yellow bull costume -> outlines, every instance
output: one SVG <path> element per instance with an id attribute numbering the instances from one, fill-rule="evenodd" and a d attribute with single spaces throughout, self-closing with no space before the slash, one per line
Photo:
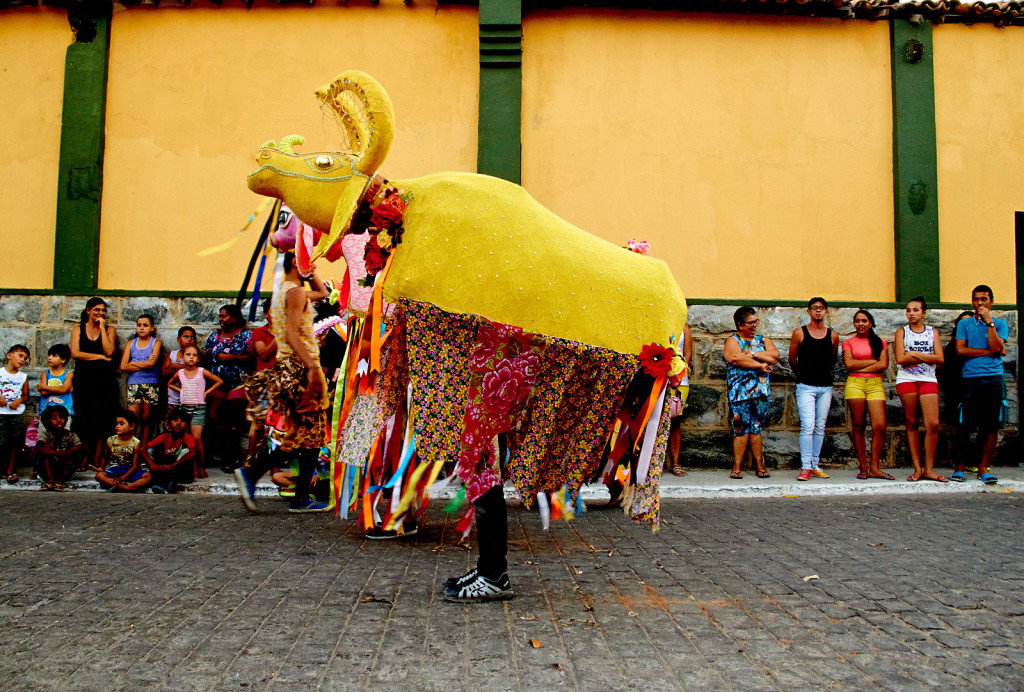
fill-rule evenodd
<path id="1" fill-rule="evenodd" d="M 440 173 L 407 180 L 385 181 L 378 172 L 391 146 L 395 116 L 386 90 L 367 74 L 350 70 L 315 92 L 323 107 L 340 120 L 351 152 L 294 153 L 297 135 L 263 145 L 256 156 L 259 167 L 247 180 L 253 192 L 282 199 L 305 224 L 325 231 L 313 253 L 313 260 L 340 245 L 345 234 L 368 233 L 367 259 L 381 247 L 388 266 L 371 277 L 375 295 L 365 327 L 352 333 L 343 385 L 336 394 L 340 444 L 359 451 L 355 458 L 340 449 L 340 457 L 363 465 L 363 473 L 337 480 L 340 507 L 361 509 L 367 526 L 375 520 L 376 492 L 394 490 L 383 523 L 393 525 L 409 512 L 421 511 L 429 484 L 453 461 L 471 500 L 505 478 L 511 478 L 527 507 L 540 491 L 559 492 L 576 504 L 579 486 L 601 474 L 608 480 L 616 463 L 628 470 L 625 512 L 658 526 L 658 472 L 668 433 L 664 397 L 670 360 L 677 375 L 679 357 L 670 347 L 687 320 L 684 296 L 665 263 L 608 243 L 568 223 L 537 202 L 522 187 L 494 177 L 467 173 Z M 401 195 L 399 230 L 388 234 L 367 221 L 370 207 L 376 212 L 390 196 Z M 503 459 L 494 437 L 504 433 Z"/>

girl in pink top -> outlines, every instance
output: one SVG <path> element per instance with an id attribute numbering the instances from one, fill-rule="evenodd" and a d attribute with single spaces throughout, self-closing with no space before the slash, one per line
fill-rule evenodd
<path id="1" fill-rule="evenodd" d="M 883 375 L 889 364 L 887 346 L 874 332 L 875 320 L 867 310 L 859 310 L 854 314 L 853 324 L 857 334 L 842 343 L 844 363 L 849 373 L 845 388 L 845 397 L 851 416 L 853 442 L 858 456 L 860 470 L 857 479 L 877 478 L 895 480 L 894 476 L 880 470 L 879 463 L 886 430 L 885 404 L 886 400 L 883 379 Z M 870 414 L 873 434 L 870 465 L 867 460 L 865 431 L 866 423 L 865 412 Z"/>
<path id="2" fill-rule="evenodd" d="M 221 378 L 198 366 L 199 358 L 198 347 L 193 344 L 188 344 L 181 349 L 184 367 L 173 374 L 168 384 L 168 388 L 180 393 L 180 408 L 190 417 L 191 435 L 195 438 L 197 446 L 196 465 L 196 476 L 204 467 L 204 451 L 201 438 L 206 416 L 206 397 L 224 383 Z"/>

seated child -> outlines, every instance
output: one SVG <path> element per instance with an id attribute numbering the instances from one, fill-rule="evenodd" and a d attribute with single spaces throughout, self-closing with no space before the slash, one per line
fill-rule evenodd
<path id="1" fill-rule="evenodd" d="M 152 479 L 150 472 L 139 456 L 140 440 L 133 435 L 138 421 L 135 415 L 132 411 L 123 411 L 116 417 L 115 434 L 100 444 L 96 464 L 101 470 L 94 476 L 98 482 L 110 491 L 141 492 Z"/>
<path id="2" fill-rule="evenodd" d="M 44 429 L 39 432 L 36 448 L 40 469 L 43 479 L 40 490 L 50 490 L 63 491 L 67 480 L 72 477 L 79 465 L 80 459 L 85 456 L 85 447 L 77 435 L 67 430 L 68 412 L 63 406 L 56 404 L 46 409 L 41 417 Z"/>
<path id="3" fill-rule="evenodd" d="M 148 465 L 153 477 L 152 491 L 157 494 L 175 492 L 177 484 L 185 484 L 195 482 L 195 458 L 197 454 L 197 446 L 195 438 L 187 432 L 190 422 L 189 415 L 180 409 L 173 412 L 167 419 L 168 431 L 160 435 L 141 448 L 141 457 Z"/>

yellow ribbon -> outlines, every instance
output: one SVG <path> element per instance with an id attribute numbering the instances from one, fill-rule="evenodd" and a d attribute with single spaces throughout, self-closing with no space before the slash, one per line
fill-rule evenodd
<path id="1" fill-rule="evenodd" d="M 224 251 L 230 248 L 239 239 L 240 235 L 250 227 L 257 216 L 261 215 L 270 202 L 276 202 L 275 198 L 266 197 L 249 217 L 246 223 L 236 233 L 232 238 L 218 245 L 202 250 L 196 254 L 200 257 L 204 257 Z"/>

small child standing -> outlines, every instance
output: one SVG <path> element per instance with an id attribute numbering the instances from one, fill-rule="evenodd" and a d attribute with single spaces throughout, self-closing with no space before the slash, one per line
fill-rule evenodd
<path id="1" fill-rule="evenodd" d="M 7 460 L 7 482 L 12 485 L 19 480 L 15 472 L 16 454 L 24 441 L 24 426 L 22 418 L 29 395 L 29 391 L 26 373 L 20 372 L 30 357 L 29 349 L 20 343 L 10 348 L 6 355 L 6 365 L 0 371 L 0 459 Z"/>
<path id="2" fill-rule="evenodd" d="M 43 427 L 39 434 L 36 447 L 42 479 L 40 490 L 50 490 L 63 491 L 66 483 L 74 474 L 86 452 L 85 447 L 77 435 L 66 429 L 69 417 L 67 409 L 59 403 L 48 407 L 41 416 Z"/>
<path id="3" fill-rule="evenodd" d="M 48 368 L 42 373 L 40 383 L 36 386 L 41 395 L 38 412 L 41 419 L 44 412 L 52 406 L 63 406 L 66 410 L 69 426 L 71 418 L 74 414 L 73 397 L 73 372 L 67 369 L 66 365 L 71 359 L 70 347 L 66 344 L 55 344 L 48 349 L 47 360 Z"/>
<path id="4" fill-rule="evenodd" d="M 168 385 L 169 390 L 178 392 L 180 400 L 180 410 L 185 413 L 190 421 L 191 435 L 196 441 L 198 449 L 195 461 L 195 476 L 205 477 L 203 450 L 201 439 L 206 416 L 206 397 L 224 383 L 222 379 L 201 367 L 198 367 L 199 353 L 197 345 L 191 344 L 181 349 L 185 365 L 173 375 Z M 207 388 L 207 381 L 213 384 Z"/>
<path id="5" fill-rule="evenodd" d="M 127 398 L 128 408 L 138 419 L 139 434 L 143 443 L 149 438 L 149 432 L 151 409 L 159 404 L 159 369 L 158 364 L 162 342 L 155 338 L 154 317 L 144 313 L 136 321 L 136 331 L 137 335 L 123 351 L 120 369 L 128 374 Z"/>
<path id="6" fill-rule="evenodd" d="M 194 466 L 197 453 L 197 446 L 195 438 L 186 432 L 189 422 L 188 415 L 182 408 L 171 414 L 168 420 L 169 431 L 158 436 L 148 444 L 140 447 L 140 457 L 150 468 L 153 480 L 152 491 L 158 494 L 175 492 L 177 485 L 194 482 Z"/>
<path id="7" fill-rule="evenodd" d="M 139 458 L 140 440 L 133 435 L 138 421 L 135 414 L 130 411 L 123 411 L 116 417 L 115 428 L 115 435 L 111 436 L 101 443 L 96 465 L 101 469 L 95 477 L 99 483 L 110 491 L 138 492 L 145 488 L 152 478 L 148 468 Z"/>
<path id="8" fill-rule="evenodd" d="M 162 368 L 162 373 L 168 384 L 178 370 L 184 368 L 184 360 L 182 352 L 187 345 L 196 345 L 197 337 L 195 329 L 189 326 L 183 326 L 178 331 L 177 340 L 179 348 L 169 352 Z M 167 417 L 180 406 L 180 391 L 167 387 Z M 165 415 L 165 423 L 167 419 Z"/>

